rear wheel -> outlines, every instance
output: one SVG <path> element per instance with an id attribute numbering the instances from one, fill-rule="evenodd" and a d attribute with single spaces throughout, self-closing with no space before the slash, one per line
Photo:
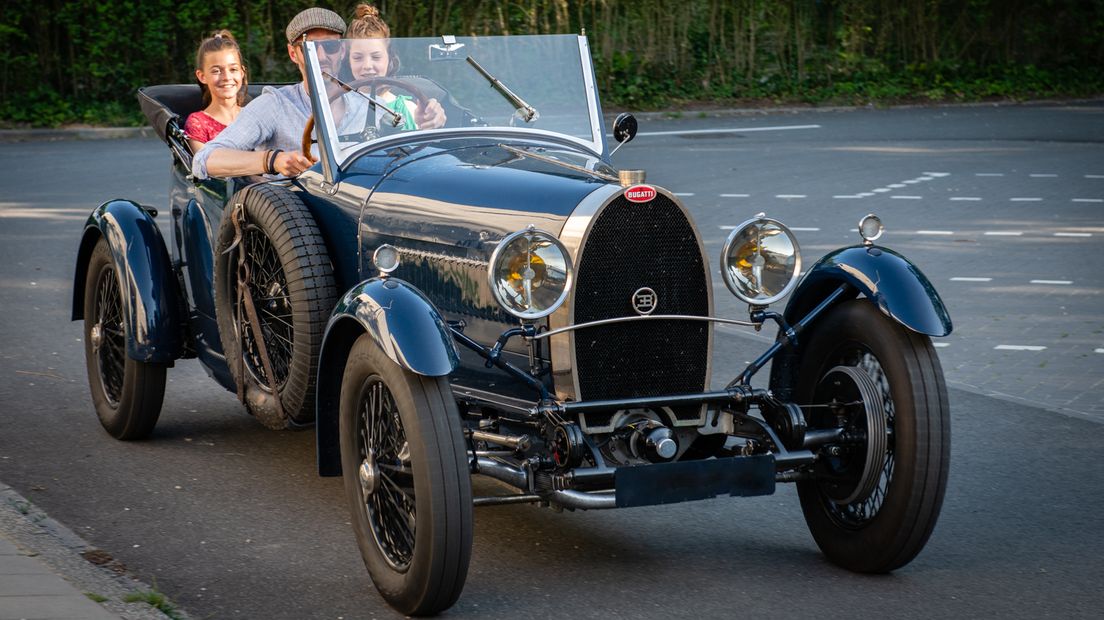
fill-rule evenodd
<path id="1" fill-rule="evenodd" d="M 127 324 L 120 277 L 115 268 L 110 250 L 105 240 L 100 239 L 91 254 L 85 282 L 84 311 L 84 337 L 86 364 L 92 400 L 103 428 L 118 440 L 144 439 L 153 431 L 161 410 L 165 386 L 166 366 L 132 360 L 127 354 Z"/>
<path id="2" fill-rule="evenodd" d="M 472 542 L 472 509 L 471 486 L 461 420 L 446 377 L 419 376 L 395 365 L 367 334 L 353 345 L 342 381 L 340 405 L 340 441 L 344 484 L 359 548 L 371 578 L 382 596 L 400 613 L 415 615 L 435 614 L 451 606 L 459 596 L 466 579 Z"/>
<path id="3" fill-rule="evenodd" d="M 929 338 L 910 331 L 885 316 L 868 300 L 853 300 L 834 307 L 818 325 L 802 357 L 797 393 L 810 429 L 843 429 L 841 441 L 823 448 L 814 470 L 816 478 L 798 483 L 802 509 L 811 532 L 819 547 L 832 562 L 856 572 L 884 573 L 905 565 L 921 551 L 936 524 L 943 500 L 949 468 L 950 431 L 949 408 L 942 370 Z"/>

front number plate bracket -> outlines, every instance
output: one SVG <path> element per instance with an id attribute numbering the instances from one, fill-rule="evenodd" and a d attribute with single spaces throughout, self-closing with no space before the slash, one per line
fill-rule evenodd
<path id="1" fill-rule="evenodd" d="M 645 506 L 706 499 L 727 495 L 732 496 L 755 496 L 772 494 L 775 490 L 775 464 L 773 455 L 762 455 L 722 458 L 617 468 L 614 476 L 617 507 Z"/>

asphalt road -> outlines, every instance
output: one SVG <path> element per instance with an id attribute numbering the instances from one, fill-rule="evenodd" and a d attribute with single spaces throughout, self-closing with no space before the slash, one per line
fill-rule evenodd
<path id="1" fill-rule="evenodd" d="M 1097 578 L 1104 568 L 1104 468 L 1104 352 L 1104 105 L 931 108 L 643 121 L 639 138 L 615 156 L 617 166 L 647 168 L 650 181 L 681 193 L 698 220 L 713 261 L 729 227 L 762 210 L 796 228 L 807 262 L 858 237 L 852 230 L 862 215 L 876 211 L 889 227 L 883 242 L 915 260 L 944 296 L 957 328 L 939 350 L 952 390 L 952 473 L 940 522 L 923 554 L 892 576 L 865 577 L 840 570 L 823 561 L 805 527 L 792 487 L 766 498 L 718 500 L 654 508 L 559 514 L 532 506 L 478 508 L 471 573 L 453 617 L 737 617 L 1095 617 L 1104 602 Z M 362 618 L 394 616 L 373 590 L 356 551 L 339 480 L 316 478 L 312 434 L 263 430 L 191 360 L 172 369 L 161 420 L 151 441 L 121 444 L 102 432 L 89 403 L 79 324 L 70 322 L 71 279 L 78 235 L 88 211 L 107 198 L 126 197 L 157 206 L 166 203 L 169 157 L 160 141 L 133 141 L 0 144 L 0 478 L 201 618 Z M 720 331 L 717 340 L 717 379 L 726 379 L 756 352 L 762 337 Z M 717 312 L 741 319 L 744 309 L 717 283 Z M 687 130 L 709 133 L 643 135 Z"/>

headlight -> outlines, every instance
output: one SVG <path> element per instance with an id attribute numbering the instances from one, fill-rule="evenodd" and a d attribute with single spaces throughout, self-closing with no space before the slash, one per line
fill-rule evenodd
<path id="1" fill-rule="evenodd" d="M 551 314 L 563 304 L 567 297 L 572 283 L 573 273 L 568 251 L 551 233 L 531 228 L 510 235 L 502 240 L 491 256 L 489 276 L 491 288 L 497 302 L 510 314 L 521 319 L 538 319 Z"/>
<path id="2" fill-rule="evenodd" d="M 801 270 L 800 251 L 796 239 L 790 230 L 779 222 L 759 214 L 755 218 L 740 225 L 727 238 L 721 256 L 721 269 L 724 281 L 729 290 L 740 299 L 752 305 L 763 306 L 774 302 L 788 294 L 796 283 Z"/>

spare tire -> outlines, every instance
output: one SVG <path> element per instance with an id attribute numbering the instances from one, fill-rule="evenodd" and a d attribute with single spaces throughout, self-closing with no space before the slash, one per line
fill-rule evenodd
<path id="1" fill-rule="evenodd" d="M 227 363 L 248 411 L 269 428 L 280 429 L 313 423 L 315 415 L 316 372 L 325 327 L 337 297 L 333 269 L 323 238 L 313 216 L 299 196 L 283 187 L 258 183 L 240 190 L 227 204 L 218 233 L 214 279 L 216 318 Z M 246 287 L 255 307 L 273 375 L 270 379 L 248 316 L 247 305 L 239 300 L 239 265 L 242 249 L 250 278 Z M 233 218 L 240 217 L 241 247 L 234 247 L 237 234 Z"/>

